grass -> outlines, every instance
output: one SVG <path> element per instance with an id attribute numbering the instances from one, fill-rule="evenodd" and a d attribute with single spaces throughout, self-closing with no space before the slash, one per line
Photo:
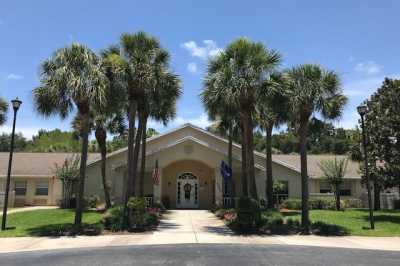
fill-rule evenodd
<path id="1" fill-rule="evenodd" d="M 10 237 L 33 236 L 38 236 L 47 234 L 54 235 L 55 229 L 59 231 L 66 227 L 71 228 L 74 221 L 74 210 L 62 209 L 49 209 L 45 210 L 37 210 L 15 213 L 9 214 L 7 218 L 7 226 L 8 230 L 4 231 L 0 231 L 0 237 Z M 83 223 L 84 223 L 90 226 L 95 226 L 99 224 L 101 219 L 101 214 L 94 211 L 86 211 L 83 215 Z"/>
<path id="2" fill-rule="evenodd" d="M 342 211 L 324 210 L 310 210 L 310 218 L 312 222 L 321 222 L 327 224 L 333 224 L 344 228 L 348 231 L 350 235 L 367 236 L 400 236 L 400 210 L 383 210 L 374 212 L 375 224 L 375 230 L 370 230 L 369 217 L 369 212 L 365 209 L 347 209 Z M 282 213 L 285 217 L 289 217 L 292 219 L 296 219 L 300 220 L 300 212 L 284 212 Z"/>

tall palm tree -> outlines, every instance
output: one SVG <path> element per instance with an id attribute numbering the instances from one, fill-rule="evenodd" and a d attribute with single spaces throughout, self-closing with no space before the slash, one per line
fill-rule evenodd
<path id="1" fill-rule="evenodd" d="M 143 109 L 144 119 L 141 136 L 142 136 L 141 163 L 139 181 L 139 195 L 144 197 L 144 182 L 145 174 L 146 152 L 146 140 L 147 124 L 149 117 L 156 121 L 160 121 L 166 126 L 170 120 L 172 120 L 176 115 L 176 102 L 181 94 L 181 87 L 179 77 L 169 72 L 163 67 L 158 69 L 159 73 L 155 77 L 155 86 L 153 90 L 149 90 L 146 97 L 146 101 Z"/>
<path id="2" fill-rule="evenodd" d="M 2 98 L 0 98 L 0 126 L 4 124 L 6 122 L 7 118 L 8 105 L 7 101 Z"/>
<path id="3" fill-rule="evenodd" d="M 211 59 L 209 64 L 208 75 L 212 80 L 212 86 L 207 86 L 207 77 L 205 89 L 210 90 L 209 94 L 213 97 L 208 97 L 216 103 L 222 98 L 237 110 L 239 111 L 242 130 L 242 146 L 244 150 L 242 157 L 245 176 L 243 178 L 249 180 L 249 190 L 250 196 L 256 199 L 258 198 L 255 181 L 253 145 L 253 137 L 255 105 L 257 98 L 266 92 L 263 85 L 271 72 L 277 67 L 280 62 L 280 55 L 276 52 L 272 50 L 268 50 L 262 43 L 256 42 L 252 42 L 245 38 L 239 38 L 228 45 L 226 49 L 215 58 Z M 248 195 L 245 190 L 243 195 Z M 243 185 L 247 184 L 244 181 Z"/>
<path id="4" fill-rule="evenodd" d="M 287 96 L 289 100 L 290 112 L 291 119 L 298 131 L 301 162 L 302 198 L 302 226 L 305 233 L 309 233 L 309 219 L 308 200 L 309 196 L 308 187 L 307 156 L 307 139 L 309 123 L 312 116 L 318 113 L 325 119 L 336 119 L 340 117 L 347 100 L 346 96 L 344 96 L 340 85 L 340 80 L 338 76 L 335 72 L 323 69 L 321 66 L 312 64 L 305 64 L 293 68 L 287 71 L 288 83 L 287 92 Z"/>
<path id="5" fill-rule="evenodd" d="M 75 217 L 75 225 L 81 226 L 83 206 L 84 184 L 85 180 L 88 148 L 88 137 L 90 130 L 90 115 L 91 107 L 95 105 L 102 106 L 106 104 L 106 90 L 108 81 L 101 68 L 100 60 L 95 53 L 85 46 L 80 44 L 75 43 L 70 46 L 58 50 L 48 59 L 41 64 L 40 82 L 40 86 L 33 90 L 34 103 L 37 111 L 47 117 L 57 113 L 62 119 L 66 118 L 76 107 L 77 115 L 81 121 L 80 134 L 82 141 L 80 167 L 76 208 Z"/>
<path id="6" fill-rule="evenodd" d="M 273 191 L 273 181 L 272 158 L 272 132 L 274 127 L 278 127 L 287 121 L 288 104 L 288 100 L 285 95 L 285 77 L 280 72 L 276 72 L 271 74 L 270 78 L 265 84 L 266 89 L 269 90 L 267 94 L 261 96 L 258 100 L 256 106 L 258 123 L 260 127 L 266 134 L 265 140 L 266 142 L 266 185 L 267 207 L 272 209 L 274 206 Z"/>

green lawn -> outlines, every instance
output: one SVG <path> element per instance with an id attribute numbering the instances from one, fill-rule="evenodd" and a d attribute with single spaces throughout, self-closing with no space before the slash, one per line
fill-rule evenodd
<path id="1" fill-rule="evenodd" d="M 7 218 L 7 228 L 11 229 L 4 231 L 0 231 L 0 237 L 30 236 L 36 236 L 47 230 L 53 230 L 58 227 L 60 228 L 73 223 L 74 221 L 74 210 L 58 209 L 50 209 L 46 210 L 36 210 L 9 214 Z M 101 214 L 93 211 L 88 211 L 83 214 L 83 223 L 92 224 L 98 224 L 101 219 Z"/>
<path id="2" fill-rule="evenodd" d="M 346 228 L 351 235 L 368 236 L 400 236 L 400 210 L 383 210 L 374 212 L 375 222 L 375 230 L 370 230 L 369 227 L 369 219 L 368 221 L 369 214 L 368 210 L 362 209 L 348 209 L 343 211 L 321 210 L 310 210 L 310 218 L 312 222 L 323 222 L 329 224 L 334 224 Z M 290 212 L 282 214 L 293 219 L 300 219 L 300 212 Z"/>

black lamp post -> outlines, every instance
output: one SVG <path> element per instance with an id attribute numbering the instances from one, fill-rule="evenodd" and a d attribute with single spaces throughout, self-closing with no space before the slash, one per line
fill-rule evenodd
<path id="1" fill-rule="evenodd" d="M 7 215 L 8 201 L 10 185 L 10 179 L 11 175 L 12 163 L 14 144 L 15 128 L 16 122 L 16 118 L 17 112 L 22 102 L 17 98 L 11 101 L 13 106 L 14 114 L 13 124 L 11 140 L 10 149 L 9 161 L 8 168 L 6 184 L 5 199 L 4 197 L 3 207 L 2 224 L 1 229 L 2 231 L 6 229 L 6 221 Z"/>
<path id="2" fill-rule="evenodd" d="M 361 105 L 356 108 L 358 112 L 361 117 L 362 135 L 363 148 L 364 152 L 365 173 L 367 187 L 369 212 L 369 214 L 370 225 L 371 229 L 374 229 L 374 221 L 372 203 L 371 195 L 371 191 L 369 175 L 368 161 L 367 154 L 367 146 L 365 128 L 364 117 L 365 115 L 368 111 L 368 107 L 365 105 Z"/>

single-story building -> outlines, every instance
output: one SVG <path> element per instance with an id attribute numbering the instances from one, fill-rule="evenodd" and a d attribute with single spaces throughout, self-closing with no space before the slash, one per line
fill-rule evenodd
<path id="1" fill-rule="evenodd" d="M 189 123 L 175 129 L 148 139 L 147 142 L 144 193 L 148 200 L 162 202 L 170 208 L 192 208 L 209 209 L 215 204 L 219 205 L 231 203 L 233 196 L 241 196 L 241 145 L 233 144 L 233 176 L 229 182 L 224 182 L 220 169 L 221 161 L 227 161 L 228 151 L 228 141 L 203 129 Z M 71 154 L 63 153 L 15 153 L 12 175 L 11 189 L 15 195 L 13 206 L 26 205 L 55 205 L 61 197 L 62 189 L 62 183 L 54 177 L 54 163 L 60 164 Z M 273 179 L 282 181 L 283 188 L 281 197 L 301 198 L 300 155 L 273 155 Z M 114 201 L 122 201 L 124 196 L 127 173 L 127 147 L 108 154 L 107 159 L 107 177 L 111 190 L 111 194 Z M 334 159 L 335 155 L 308 155 L 308 167 L 310 180 L 309 189 L 311 196 L 317 196 L 330 195 L 331 189 L 328 183 L 321 178 L 322 174 L 318 164 L 321 160 Z M 100 165 L 100 158 L 98 154 L 91 154 L 88 161 L 87 176 L 85 187 L 85 194 L 103 196 Z M 341 194 L 348 197 L 360 198 L 363 193 L 358 163 L 349 161 Z M 265 175 L 266 165 L 265 154 L 254 152 L 256 182 L 259 198 L 265 198 L 265 189 L 266 179 Z M 8 160 L 8 153 L 0 153 L 0 178 L 5 179 Z M 154 170 L 157 163 L 158 177 L 154 178 Z"/>
<path id="2" fill-rule="evenodd" d="M 157 202 L 162 202 L 171 208 L 194 208 L 209 209 L 215 204 L 222 204 L 232 200 L 232 196 L 239 196 L 241 192 L 241 145 L 233 144 L 233 173 L 232 182 L 226 186 L 220 171 L 221 160 L 227 162 L 228 150 L 228 141 L 203 129 L 190 124 L 186 124 L 163 134 L 152 137 L 147 140 L 144 195 Z M 273 172 L 274 180 L 279 180 L 283 182 L 284 186 L 281 197 L 301 198 L 300 157 L 297 155 L 273 155 Z M 127 147 L 107 155 L 107 175 L 111 188 L 111 193 L 115 201 L 122 201 L 124 195 L 127 172 Z M 334 159 L 334 155 L 308 155 L 308 166 L 310 179 L 309 190 L 312 196 L 326 195 L 332 191 L 327 181 L 321 180 L 322 173 L 318 165 L 321 160 Z M 358 163 L 349 161 L 342 190 L 344 196 L 360 198 L 363 190 L 361 184 Z M 95 194 L 102 196 L 102 188 L 99 159 L 88 163 L 88 178 L 85 190 L 87 195 Z M 265 172 L 265 154 L 254 152 L 257 191 L 260 198 L 265 198 L 265 185 L 266 181 Z M 157 162 L 160 180 L 154 180 L 153 174 Z"/>
<path id="3" fill-rule="evenodd" d="M 13 159 L 10 188 L 9 206 L 18 207 L 28 205 L 57 205 L 62 196 L 62 182 L 54 176 L 55 168 L 56 164 L 61 166 L 67 157 L 74 156 L 70 153 L 32 153 L 14 152 Z M 9 152 L 0 152 L 0 204 L 2 207 L 3 201 L 3 197 L 5 189 L 9 158 Z M 99 155 L 95 154 L 89 154 L 89 160 L 93 160 L 97 159 Z"/>

